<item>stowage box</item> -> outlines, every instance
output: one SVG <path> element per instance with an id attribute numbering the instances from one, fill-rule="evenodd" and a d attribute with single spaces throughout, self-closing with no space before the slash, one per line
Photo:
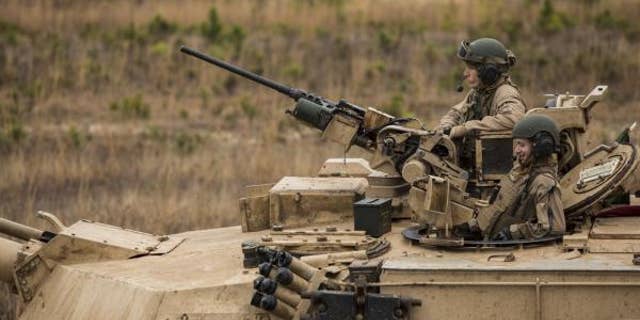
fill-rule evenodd
<path id="1" fill-rule="evenodd" d="M 392 209 L 391 204 L 391 199 L 387 198 L 365 198 L 354 203 L 354 230 L 364 230 L 366 234 L 374 237 L 378 237 L 391 231 L 391 213 Z"/>

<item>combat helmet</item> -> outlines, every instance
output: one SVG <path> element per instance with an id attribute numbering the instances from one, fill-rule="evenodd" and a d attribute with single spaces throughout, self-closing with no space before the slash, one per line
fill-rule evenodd
<path id="1" fill-rule="evenodd" d="M 504 45 L 498 40 L 491 38 L 481 38 L 471 42 L 467 41 L 462 41 L 457 52 L 457 57 L 465 61 L 476 64 L 485 64 L 490 63 L 503 66 L 510 67 L 514 65 L 516 60 L 514 55 L 511 51 L 506 49 Z"/>
<path id="2" fill-rule="evenodd" d="M 540 158 L 548 156 L 557 151 L 557 148 L 560 142 L 560 133 L 558 127 L 554 121 L 550 118 L 548 116 L 536 114 L 527 115 L 514 126 L 512 133 L 513 138 L 528 139 L 533 142 L 533 153 L 535 158 Z"/>
<path id="3" fill-rule="evenodd" d="M 467 41 L 462 41 L 458 49 L 457 56 L 462 60 L 472 65 L 478 69 L 478 76 L 484 85 L 489 86 L 493 84 L 499 79 L 501 75 L 507 72 L 516 62 L 516 57 L 511 51 L 506 49 L 504 45 L 496 39 L 488 38 L 481 38 L 471 42 Z"/>

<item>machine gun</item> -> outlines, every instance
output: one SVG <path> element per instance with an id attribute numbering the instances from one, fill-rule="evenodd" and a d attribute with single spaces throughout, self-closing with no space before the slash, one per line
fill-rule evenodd
<path id="1" fill-rule="evenodd" d="M 323 137 L 341 144 L 348 150 L 353 144 L 371 152 L 380 151 L 390 161 L 382 161 L 394 163 L 384 172 L 394 171 L 401 172 L 401 166 L 409 156 L 416 152 L 419 142 L 418 136 L 431 134 L 431 132 L 425 131 L 420 122 L 415 119 L 394 117 L 373 108 L 363 108 L 342 99 L 336 102 L 327 99 L 300 89 L 290 87 L 275 81 L 248 71 L 236 66 L 183 45 L 180 51 L 270 88 L 291 98 L 297 102 L 292 110 L 287 110 L 287 112 L 305 124 L 323 131 Z M 389 132 L 403 132 L 404 136 L 401 140 L 387 137 Z M 381 137 L 380 132 L 385 132 L 385 136 Z"/>
<path id="2" fill-rule="evenodd" d="M 293 110 L 287 112 L 304 123 L 323 131 L 323 137 L 341 144 L 348 150 L 353 144 L 373 153 L 370 163 L 371 168 L 385 173 L 384 177 L 372 179 L 370 187 L 378 182 L 380 189 L 389 190 L 391 185 L 406 194 L 410 186 L 418 191 L 412 192 L 408 202 L 414 212 L 421 216 L 435 216 L 445 224 L 451 225 L 451 219 L 439 216 L 450 216 L 447 204 L 450 198 L 466 199 L 463 195 L 469 174 L 457 165 L 457 153 L 455 144 L 448 137 L 434 131 L 425 130 L 419 120 L 408 118 L 397 118 L 372 108 L 363 108 L 343 100 L 335 102 L 299 89 L 293 88 L 256 74 L 188 47 L 182 46 L 180 51 L 253 81 L 286 95 L 296 101 Z M 472 209 L 465 209 L 463 213 L 454 213 L 463 221 L 471 217 Z M 383 195 L 390 198 L 398 196 L 393 193 Z M 429 201 L 433 192 L 437 200 Z M 427 219 L 427 223 L 434 224 L 433 219 Z M 454 189 L 449 197 L 449 188 Z M 382 179 L 389 180 L 382 183 Z"/>
<path id="3" fill-rule="evenodd" d="M 365 109 L 350 103 L 342 99 L 337 103 L 300 89 L 290 87 L 272 80 L 248 71 L 236 66 L 188 47 L 182 45 L 180 51 L 212 64 L 277 91 L 293 99 L 297 103 L 291 114 L 298 119 L 313 127 L 321 130 L 325 130 L 335 115 L 339 114 L 356 120 L 363 121 L 366 111 Z M 364 138 L 363 132 L 359 132 L 357 144 L 367 148 L 369 145 Z"/>

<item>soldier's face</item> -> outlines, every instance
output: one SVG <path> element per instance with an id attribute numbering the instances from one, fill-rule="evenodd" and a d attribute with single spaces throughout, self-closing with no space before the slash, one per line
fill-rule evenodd
<path id="1" fill-rule="evenodd" d="M 526 164 L 531 158 L 533 145 L 532 142 L 527 139 L 515 138 L 514 141 L 514 154 L 516 158 L 520 164 Z"/>
<path id="2" fill-rule="evenodd" d="M 480 84 L 480 80 L 478 76 L 478 71 L 476 67 L 467 63 L 466 62 L 465 67 L 463 74 L 464 79 L 471 88 L 477 88 Z"/>

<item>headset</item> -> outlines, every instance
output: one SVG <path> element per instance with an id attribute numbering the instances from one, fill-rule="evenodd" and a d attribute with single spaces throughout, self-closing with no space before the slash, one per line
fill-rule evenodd
<path id="1" fill-rule="evenodd" d="M 533 148 L 532 152 L 535 159 L 543 159 L 551 155 L 555 152 L 557 152 L 556 148 L 556 144 L 551 134 L 545 131 L 543 131 L 535 134 L 532 139 L 533 143 Z"/>
<path id="2" fill-rule="evenodd" d="M 499 68 L 496 64 L 492 63 L 483 63 L 477 65 L 478 76 L 483 84 L 486 86 L 490 86 L 494 84 L 500 78 L 503 73 L 502 68 Z"/>
<path id="3" fill-rule="evenodd" d="M 506 54 L 504 65 L 500 65 L 486 61 L 486 57 L 475 56 L 470 47 L 471 43 L 463 40 L 458 49 L 457 55 L 459 58 L 469 62 L 473 62 L 478 71 L 478 75 L 483 85 L 489 87 L 496 83 L 504 73 L 508 71 L 509 68 L 514 66 L 516 62 L 516 56 L 509 49 L 504 49 Z M 461 84 L 455 89 L 459 92 L 462 92 L 462 85 Z M 503 45 L 495 40 L 500 46 Z"/>

